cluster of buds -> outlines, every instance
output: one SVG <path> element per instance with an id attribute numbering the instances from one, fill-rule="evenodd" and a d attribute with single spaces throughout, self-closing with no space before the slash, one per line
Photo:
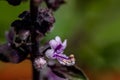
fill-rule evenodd
<path id="1" fill-rule="evenodd" d="M 31 44 L 32 46 L 31 37 L 31 25 L 30 12 L 28 11 L 26 11 L 21 14 L 19 16 L 20 19 L 19 20 L 15 20 L 11 25 L 11 27 L 10 31 L 6 32 L 7 44 L 3 44 L 5 45 L 2 47 L 1 45 L 1 53 L 5 53 L 0 55 L 8 57 L 7 59 L 11 62 L 17 63 L 22 61 L 26 59 L 31 50 Z M 46 9 L 40 9 L 39 12 L 37 21 L 34 22 L 34 28 L 36 32 L 36 40 L 38 41 L 44 36 L 45 36 L 46 33 L 50 31 L 53 26 L 53 24 L 55 21 L 55 20 L 51 11 L 52 10 Z M 5 48 L 9 50 L 4 50 L 3 52 L 2 48 L 5 47 L 4 46 L 8 48 Z"/>

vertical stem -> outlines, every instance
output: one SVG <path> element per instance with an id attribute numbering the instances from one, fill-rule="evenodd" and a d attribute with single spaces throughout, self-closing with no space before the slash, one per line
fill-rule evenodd
<path id="1" fill-rule="evenodd" d="M 34 66 L 33 64 L 35 59 L 39 54 L 39 43 L 36 39 L 36 34 L 34 26 L 34 22 L 36 21 L 38 13 L 38 6 L 35 5 L 35 0 L 30 0 L 30 11 L 32 24 L 31 27 L 31 40 L 32 44 L 31 49 L 31 55 L 30 53 L 31 57 L 32 64 L 33 72 L 33 80 L 40 80 L 40 71 L 37 71 Z"/>

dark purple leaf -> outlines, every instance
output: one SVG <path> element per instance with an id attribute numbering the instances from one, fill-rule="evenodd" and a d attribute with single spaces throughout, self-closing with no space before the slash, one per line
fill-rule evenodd
<path id="1" fill-rule="evenodd" d="M 81 69 L 76 66 L 64 66 L 66 67 L 68 71 L 73 73 L 73 75 L 79 75 L 77 76 L 84 80 L 88 80 L 86 76 Z"/>
<path id="2" fill-rule="evenodd" d="M 66 76 L 63 74 L 61 74 L 63 73 L 55 70 L 52 70 L 52 72 L 58 76 L 58 77 L 66 79 Z"/>

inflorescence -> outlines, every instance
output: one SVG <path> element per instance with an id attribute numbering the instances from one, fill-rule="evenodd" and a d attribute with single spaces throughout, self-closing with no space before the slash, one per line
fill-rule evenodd
<path id="1" fill-rule="evenodd" d="M 33 28 L 31 28 L 32 26 L 30 25 L 34 25 L 35 36 L 35 40 L 39 42 L 40 42 L 41 38 L 42 38 L 47 35 L 46 34 L 52 30 L 53 26 L 54 22 L 55 24 L 55 19 L 53 15 L 53 11 L 55 11 L 59 8 L 61 4 L 65 3 L 65 1 L 63 0 L 34 0 L 39 3 L 45 1 L 47 8 L 40 8 L 38 11 L 37 15 L 37 19 L 33 22 L 31 20 L 31 16 L 30 11 L 25 11 L 18 16 L 19 18 L 19 19 L 14 21 L 11 25 L 11 27 L 10 29 L 6 34 L 7 43 L 4 44 L 0 46 L 0 59 L 5 62 L 19 63 L 25 60 L 25 59 L 29 59 L 28 55 L 31 54 L 31 47 L 33 44 L 31 40 L 32 36 L 31 38 L 32 33 L 31 32 Z M 55 75 L 59 76 L 54 80 L 59 80 L 58 77 L 67 79 L 66 78 L 63 74 L 63 72 L 66 73 L 60 68 L 58 67 L 62 66 L 60 67 L 65 67 L 67 71 L 68 70 L 71 71 L 71 68 L 74 69 L 75 73 L 79 72 L 80 71 L 76 69 L 73 66 L 75 63 L 75 59 L 73 54 L 72 54 L 69 56 L 65 55 L 64 52 L 65 49 L 67 45 L 67 40 L 65 40 L 62 42 L 60 37 L 58 36 L 56 36 L 55 39 L 50 40 L 47 45 L 44 46 L 39 48 L 39 54 L 35 59 L 33 63 L 34 67 L 38 70 L 40 70 L 46 67 L 49 67 L 48 72 L 51 73 L 50 75 L 49 73 L 47 77 L 49 77 L 51 75 L 55 77 Z M 5 0 L 10 4 L 14 6 L 16 6 L 20 4 L 22 2 L 27 0 Z M 58 68 L 61 69 L 61 72 L 57 71 Z M 72 66 L 73 67 L 66 67 L 68 66 Z M 54 79 L 50 79 L 48 80 L 52 80 Z M 52 71 L 52 73 L 50 72 Z M 57 61 L 59 62 L 56 62 Z"/>

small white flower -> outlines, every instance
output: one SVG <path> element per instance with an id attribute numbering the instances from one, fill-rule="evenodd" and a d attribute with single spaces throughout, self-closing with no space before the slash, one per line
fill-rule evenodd
<path id="1" fill-rule="evenodd" d="M 42 57 L 43 58 L 40 57 L 38 58 L 36 58 L 34 62 L 34 65 L 37 70 L 38 70 L 45 67 L 46 64 L 46 60 Z"/>

